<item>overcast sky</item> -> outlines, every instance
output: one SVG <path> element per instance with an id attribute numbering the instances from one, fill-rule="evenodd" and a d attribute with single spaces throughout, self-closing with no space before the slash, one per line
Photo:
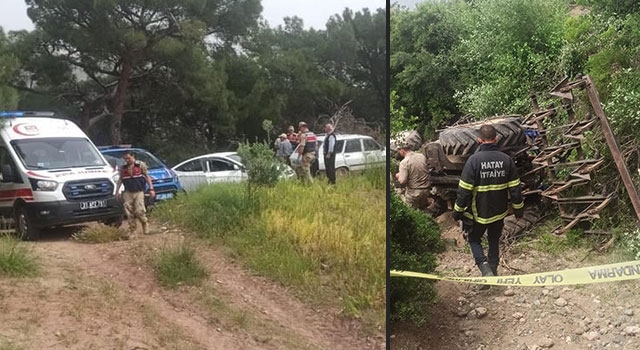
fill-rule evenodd
<path id="1" fill-rule="evenodd" d="M 365 8 L 369 8 L 372 12 L 379 8 L 385 8 L 386 4 L 385 0 L 278 0 L 262 0 L 263 11 L 262 15 L 268 22 L 271 27 L 283 24 L 283 18 L 295 16 L 302 18 L 306 28 L 312 27 L 318 29 L 324 29 L 326 23 L 330 16 L 337 14 L 341 14 L 346 6 L 355 11 Z M 27 29 L 31 31 L 34 27 L 26 13 L 26 5 L 24 0 L 0 0 L 0 26 L 7 32 L 13 30 Z M 413 0 L 401 0 L 404 2 Z"/>
<path id="2" fill-rule="evenodd" d="M 400 4 L 399 5 L 407 7 L 409 9 L 414 9 L 418 3 L 425 1 L 426 0 L 391 0 L 392 5 L 394 3 Z"/>

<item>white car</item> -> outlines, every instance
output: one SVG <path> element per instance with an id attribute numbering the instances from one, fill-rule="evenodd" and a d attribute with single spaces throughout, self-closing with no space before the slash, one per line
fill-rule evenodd
<path id="1" fill-rule="evenodd" d="M 354 171 L 362 171 L 369 167 L 382 167 L 386 166 L 386 148 L 380 144 L 371 137 L 366 135 L 350 134 L 336 134 L 336 142 L 334 149 L 336 154 L 335 165 L 337 175 L 344 175 Z M 323 145 L 326 134 L 317 134 L 318 142 L 318 150 L 317 152 L 318 166 L 317 172 L 325 172 Z M 294 152 L 290 157 L 292 166 L 299 166 L 300 160 L 298 157 L 298 153 Z"/>
<path id="2" fill-rule="evenodd" d="M 222 152 L 203 155 L 189 159 L 171 168 L 177 175 L 183 189 L 187 192 L 191 192 L 202 186 L 214 183 L 233 182 L 247 181 L 248 177 L 240 156 L 235 152 Z M 281 178 L 291 178 L 295 176 L 295 172 L 288 166 L 283 164 L 283 168 Z"/>

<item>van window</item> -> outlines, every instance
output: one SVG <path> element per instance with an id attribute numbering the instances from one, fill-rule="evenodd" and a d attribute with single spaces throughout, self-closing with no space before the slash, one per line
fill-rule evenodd
<path id="1" fill-rule="evenodd" d="M 381 149 L 380 145 L 372 139 L 363 139 L 364 149 L 366 151 L 377 151 Z"/>
<path id="2" fill-rule="evenodd" d="M 80 167 L 95 166 L 102 166 L 106 165 L 98 152 L 88 139 L 80 138 L 58 138 L 44 139 L 31 139 L 13 140 L 11 143 L 26 169 L 54 169 Z"/>
<path id="3" fill-rule="evenodd" d="M 15 175 L 17 175 L 15 179 L 14 178 L 14 182 L 22 183 L 22 179 L 19 175 L 15 174 L 17 170 L 15 163 L 11 155 L 8 150 L 8 149 L 3 146 L 0 146 L 0 166 L 3 166 L 8 165 L 11 167 Z M 0 172 L 0 180 L 2 180 L 2 175 Z"/>
<path id="4" fill-rule="evenodd" d="M 351 140 L 347 140 L 346 146 L 345 153 L 351 153 L 362 152 L 362 148 L 361 146 L 360 139 L 353 139 Z"/>

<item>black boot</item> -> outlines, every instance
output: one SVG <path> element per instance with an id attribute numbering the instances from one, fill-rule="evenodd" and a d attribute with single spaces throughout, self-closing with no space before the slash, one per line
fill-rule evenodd
<path id="1" fill-rule="evenodd" d="M 498 265 L 495 265 L 491 264 L 489 265 L 492 272 L 494 276 L 498 276 L 498 271 L 497 273 Z"/>
<path id="2" fill-rule="evenodd" d="M 491 268 L 487 262 L 483 262 L 482 264 L 478 265 L 483 277 L 490 277 L 494 276 L 493 272 L 492 272 Z M 486 290 L 490 288 L 490 285 L 480 285 L 479 289 L 482 290 Z"/>
<path id="3" fill-rule="evenodd" d="M 483 264 L 478 265 L 483 277 L 493 277 L 494 275 L 492 269 L 488 263 L 486 262 L 481 263 Z"/>

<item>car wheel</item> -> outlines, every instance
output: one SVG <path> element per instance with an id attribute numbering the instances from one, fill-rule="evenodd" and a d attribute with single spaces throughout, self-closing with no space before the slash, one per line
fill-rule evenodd
<path id="1" fill-rule="evenodd" d="M 16 208 L 15 213 L 15 223 L 16 233 L 19 239 L 27 241 L 34 241 L 38 239 L 40 235 L 40 230 L 34 227 L 31 219 L 25 206 L 21 205 Z"/>
<path id="2" fill-rule="evenodd" d="M 349 173 L 349 172 L 348 168 L 344 167 L 340 167 L 335 170 L 336 176 L 343 177 L 348 175 Z"/>

